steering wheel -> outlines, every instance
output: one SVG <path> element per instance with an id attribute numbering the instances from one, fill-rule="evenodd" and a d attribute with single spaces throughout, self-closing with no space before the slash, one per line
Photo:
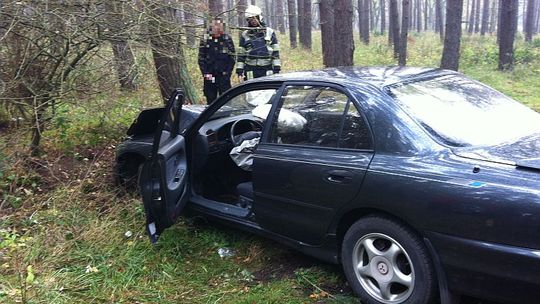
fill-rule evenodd
<path id="1" fill-rule="evenodd" d="M 249 119 L 239 119 L 233 123 L 230 129 L 230 139 L 234 146 L 239 146 L 243 141 L 255 138 L 260 137 L 261 131 L 256 130 L 262 130 L 263 126 L 261 122 L 255 120 Z M 251 127 L 250 131 L 239 134 L 237 134 L 237 130 L 239 126 L 244 125 L 242 124 L 247 124 Z"/>

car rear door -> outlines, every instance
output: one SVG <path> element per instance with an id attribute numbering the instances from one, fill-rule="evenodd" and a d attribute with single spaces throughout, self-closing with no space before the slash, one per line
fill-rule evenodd
<path id="1" fill-rule="evenodd" d="M 300 84 L 288 84 L 284 89 L 273 119 L 260 144 L 255 155 L 253 172 L 255 196 L 254 210 L 258 223 L 264 228 L 303 242 L 316 245 L 321 243 L 334 216 L 339 208 L 356 198 L 373 154 L 373 147 L 371 134 L 365 120 L 346 91 L 340 87 L 327 84 L 304 85 Z"/>
<path id="2" fill-rule="evenodd" d="M 179 134 L 180 119 L 184 95 L 182 91 L 177 89 L 172 94 L 165 108 L 154 137 L 152 153 L 142 167 L 139 179 L 140 190 L 146 215 L 146 229 L 152 243 L 156 242 L 163 230 L 173 225 L 189 198 L 188 168 L 185 138 Z"/>

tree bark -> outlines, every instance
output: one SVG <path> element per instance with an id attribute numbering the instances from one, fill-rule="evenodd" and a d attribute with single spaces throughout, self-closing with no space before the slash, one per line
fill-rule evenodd
<path id="1" fill-rule="evenodd" d="M 436 32 L 438 32 L 441 41 L 444 41 L 444 34 L 445 30 L 443 24 L 444 26 L 443 13 L 441 0 L 435 0 L 436 20 Z M 448 14 L 447 17 L 448 19 Z"/>
<path id="2" fill-rule="evenodd" d="M 399 12 L 398 9 L 397 0 L 390 0 L 390 11 L 389 9 L 390 15 L 390 23 L 392 34 L 393 41 L 392 42 L 394 46 L 394 58 L 399 58 L 400 38 Z"/>
<path id="3" fill-rule="evenodd" d="M 489 4 L 490 6 L 490 0 L 484 0 L 483 2 L 482 17 L 481 36 L 485 36 L 485 34 L 488 30 L 489 15 L 490 9 Z"/>
<path id="4" fill-rule="evenodd" d="M 429 4 L 430 0 L 425 0 L 424 5 L 424 31 L 428 31 L 429 21 Z"/>
<path id="5" fill-rule="evenodd" d="M 496 26 L 498 18 L 498 13 L 497 15 L 498 9 L 498 1 L 496 0 L 494 0 L 492 5 L 491 8 L 490 18 L 489 31 L 490 34 L 494 33 L 496 29 Z"/>
<path id="6" fill-rule="evenodd" d="M 322 43 L 323 61 L 323 66 L 328 67 L 336 66 L 334 57 L 335 53 L 334 32 L 334 0 L 328 0 L 324 1 L 320 1 L 319 3 L 321 34 Z"/>
<path id="7" fill-rule="evenodd" d="M 209 12 L 212 17 L 215 17 L 222 13 L 224 11 L 223 6 L 223 1 L 221 0 L 208 0 L 208 2 Z"/>
<path id="8" fill-rule="evenodd" d="M 311 40 L 311 0 L 298 0 L 298 18 L 299 38 L 300 44 L 303 48 L 311 50 L 312 41 Z"/>
<path id="9" fill-rule="evenodd" d="M 402 27 L 400 37 L 399 61 L 399 66 L 405 66 L 407 63 L 407 56 L 408 34 L 409 23 L 410 5 L 410 0 L 402 0 Z"/>
<path id="10" fill-rule="evenodd" d="M 479 33 L 480 31 L 480 12 L 481 6 L 480 8 L 481 0 L 476 0 L 475 17 L 475 22 L 474 33 Z"/>
<path id="11" fill-rule="evenodd" d="M 381 31 L 381 35 L 385 35 L 384 34 L 386 30 L 386 0 L 380 0 L 380 7 Z"/>
<path id="12" fill-rule="evenodd" d="M 296 1 L 294 0 L 287 0 L 288 9 L 289 31 L 290 45 L 292 49 L 296 48 L 297 46 L 297 40 L 298 24 L 296 12 Z"/>
<path id="13" fill-rule="evenodd" d="M 116 69 L 118 76 L 120 84 L 121 89 L 128 90 L 134 90 L 138 88 L 135 82 L 138 73 L 136 67 L 133 53 L 127 41 L 122 39 L 123 40 L 115 40 L 111 41 L 111 46 L 113 51 L 114 61 L 114 65 Z"/>
<path id="14" fill-rule="evenodd" d="M 517 24 L 518 6 L 518 0 L 505 0 L 501 2 L 500 30 L 499 55 L 499 70 L 509 70 L 513 69 L 514 59 L 514 41 Z"/>
<path id="15" fill-rule="evenodd" d="M 335 46 L 335 54 L 334 58 L 336 66 L 352 66 L 353 64 L 354 45 L 353 32 L 353 8 L 351 0 L 334 0 L 335 16 L 339 17 L 334 19 L 334 33 L 339 33 L 339 35 L 334 34 Z"/>
<path id="16" fill-rule="evenodd" d="M 474 20 L 475 15 L 476 1 L 479 1 L 477 0 L 472 0 L 471 9 L 469 14 L 468 29 L 468 34 L 472 34 L 474 31 L 474 24 L 475 18 Z"/>
<path id="17" fill-rule="evenodd" d="M 277 17 L 276 15 L 278 29 L 281 35 L 285 35 L 285 22 L 284 7 L 283 0 L 275 0 L 275 4 L 277 8 L 276 11 L 278 15 Z"/>
<path id="18" fill-rule="evenodd" d="M 175 27 L 177 23 L 174 17 L 175 11 L 173 8 L 164 6 L 159 7 L 151 6 L 150 13 L 152 17 L 149 25 L 150 41 L 152 48 L 153 61 L 156 69 L 156 73 L 162 96 L 166 102 L 174 88 L 182 88 L 188 102 L 194 103 L 198 103 L 198 97 L 190 76 L 187 70 L 187 66 L 180 40 L 179 30 Z"/>
<path id="19" fill-rule="evenodd" d="M 528 0 L 527 5 L 527 10 L 525 28 L 525 41 L 530 42 L 532 41 L 532 37 L 534 33 L 535 18 L 536 2 L 535 0 Z"/>
<path id="20" fill-rule="evenodd" d="M 419 34 L 421 32 L 422 28 L 422 13 L 421 4 L 421 0 L 416 0 L 416 30 Z"/>
<path id="21" fill-rule="evenodd" d="M 459 66 L 460 49 L 462 30 L 461 24 L 463 11 L 463 0 L 447 0 L 446 9 L 446 26 L 443 53 L 441 61 L 441 68 L 445 69 L 458 70 Z"/>
<path id="22" fill-rule="evenodd" d="M 194 8 L 191 4 L 185 3 L 183 4 L 184 12 L 184 18 L 185 20 L 190 26 L 186 28 L 185 33 L 186 31 L 186 44 L 191 47 L 196 45 L 197 44 L 195 27 L 192 26 L 195 24 L 196 20 L 194 13 Z"/>
<path id="23" fill-rule="evenodd" d="M 370 14 L 369 7 L 369 1 L 372 1 L 370 0 L 358 0 L 359 25 L 360 37 L 361 41 L 365 44 L 369 44 L 370 37 L 369 32 L 370 31 L 369 26 L 370 21 L 369 14 Z"/>

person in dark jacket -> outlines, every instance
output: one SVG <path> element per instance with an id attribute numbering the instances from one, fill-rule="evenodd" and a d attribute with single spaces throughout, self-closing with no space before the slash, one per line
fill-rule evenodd
<path id="1" fill-rule="evenodd" d="M 231 77 L 235 62 L 235 47 L 232 38 L 225 31 L 224 23 L 221 20 L 217 19 L 212 22 L 208 31 L 204 36 L 200 43 L 199 50 L 198 61 L 201 72 L 204 78 L 204 86 L 203 91 L 208 104 L 212 103 L 216 98 L 231 87 Z"/>
<path id="2" fill-rule="evenodd" d="M 251 29 L 243 31 L 240 38 L 238 53 L 238 61 L 236 69 L 236 73 L 241 79 L 246 80 L 279 73 L 281 69 L 281 63 L 279 55 L 279 44 L 274 30 L 264 24 L 262 16 L 262 12 L 260 8 L 250 4 L 246 9 L 245 14 L 248 24 Z"/>

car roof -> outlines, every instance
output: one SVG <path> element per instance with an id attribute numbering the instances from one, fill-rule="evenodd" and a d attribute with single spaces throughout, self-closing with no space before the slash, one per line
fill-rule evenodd
<path id="1" fill-rule="evenodd" d="M 286 81 L 321 81 L 337 83 L 348 85 L 357 85 L 360 83 L 367 83 L 380 88 L 387 85 L 395 83 L 404 82 L 417 78 L 428 78 L 451 74 L 461 74 L 453 71 L 435 68 L 415 67 L 405 67 L 391 66 L 389 67 L 343 67 L 329 68 L 318 70 L 301 71 L 278 74 L 261 78 L 250 80 L 249 83 L 255 82 Z"/>

